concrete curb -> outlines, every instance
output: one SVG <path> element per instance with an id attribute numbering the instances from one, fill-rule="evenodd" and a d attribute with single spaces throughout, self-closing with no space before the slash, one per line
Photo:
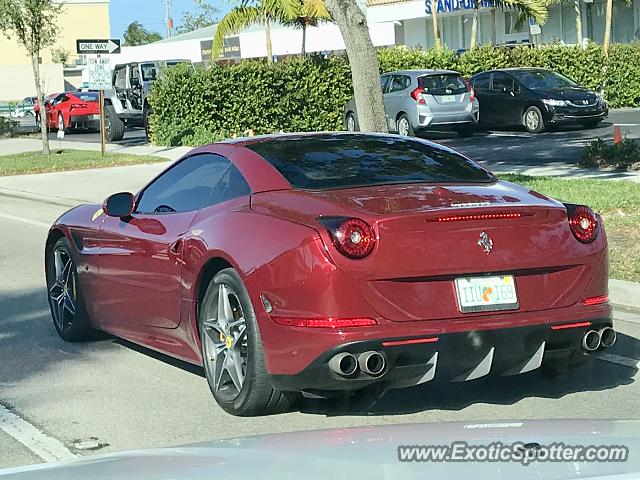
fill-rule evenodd
<path id="1" fill-rule="evenodd" d="M 615 306 L 640 311 L 640 283 L 626 281 L 613 279 L 609 279 L 609 295 L 611 303 Z"/>

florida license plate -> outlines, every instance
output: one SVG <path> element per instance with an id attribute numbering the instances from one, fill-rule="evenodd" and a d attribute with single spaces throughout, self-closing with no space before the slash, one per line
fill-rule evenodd
<path id="1" fill-rule="evenodd" d="M 442 98 L 442 102 L 445 103 L 450 103 L 455 102 L 455 96 L 453 95 L 443 95 Z"/>
<path id="2" fill-rule="evenodd" d="M 489 311 L 510 310 L 519 308 L 519 303 L 516 290 L 514 278 L 511 274 L 502 276 L 464 277 L 455 279 L 455 284 L 459 308 L 462 313 Z"/>

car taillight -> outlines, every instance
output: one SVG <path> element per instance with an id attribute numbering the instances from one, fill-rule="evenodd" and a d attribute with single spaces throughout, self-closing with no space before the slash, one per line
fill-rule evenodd
<path id="1" fill-rule="evenodd" d="M 424 92 L 424 91 L 422 87 L 418 87 L 411 92 L 411 97 L 419 104 L 425 105 L 426 103 L 425 99 L 421 96 Z"/>
<path id="2" fill-rule="evenodd" d="M 377 321 L 371 318 L 297 318 L 271 317 L 274 322 L 280 325 L 304 328 L 324 328 L 337 329 L 359 327 L 364 327 L 376 325 Z"/>
<path id="3" fill-rule="evenodd" d="M 470 93 L 470 99 L 471 101 L 475 100 L 475 92 L 473 86 L 465 79 L 463 79 L 464 83 L 465 83 L 467 88 Z"/>
<path id="4" fill-rule="evenodd" d="M 583 243 L 589 243 L 594 241 L 597 237 L 599 229 L 599 222 L 593 210 L 586 206 L 569 204 L 564 204 L 567 210 L 570 227 L 571 230 L 576 239 Z"/>
<path id="5" fill-rule="evenodd" d="M 370 254 L 374 247 L 376 240 L 375 233 L 371 226 L 363 220 L 356 218 L 334 217 L 319 217 L 320 223 L 326 227 L 331 236 L 333 244 L 338 251 L 349 258 L 360 259 L 365 257 Z"/>

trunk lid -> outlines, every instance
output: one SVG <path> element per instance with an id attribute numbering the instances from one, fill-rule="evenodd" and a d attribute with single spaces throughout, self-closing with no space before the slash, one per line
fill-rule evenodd
<path id="1" fill-rule="evenodd" d="M 514 276 L 521 311 L 565 306 L 577 302 L 581 290 L 573 288 L 585 278 L 585 266 L 577 254 L 578 247 L 588 250 L 595 247 L 577 244 L 569 229 L 566 210 L 562 204 L 543 195 L 506 182 L 499 182 L 489 185 L 391 185 L 317 192 L 291 191 L 268 192 L 254 195 L 251 206 L 256 211 L 280 216 L 315 228 L 320 234 L 334 263 L 352 280 L 355 286 L 381 315 L 393 321 L 452 318 L 460 316 L 455 289 L 455 278 L 501 274 Z M 373 226 L 379 238 L 372 253 L 364 259 L 355 260 L 344 257 L 332 246 L 330 233 L 317 221 L 319 216 L 340 216 L 361 218 Z M 483 233 L 491 240 L 493 249 L 488 253 L 480 241 Z"/>

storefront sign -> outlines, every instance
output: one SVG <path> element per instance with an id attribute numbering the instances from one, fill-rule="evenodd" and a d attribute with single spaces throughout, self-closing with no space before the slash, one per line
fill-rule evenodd
<path id="1" fill-rule="evenodd" d="M 443 13 L 452 12 L 460 10 L 468 10 L 473 9 L 474 3 L 472 0 L 437 0 L 437 13 Z M 431 0 L 425 0 L 425 10 L 428 15 L 430 15 L 432 10 L 431 5 Z M 479 1 L 479 8 L 490 7 L 494 6 L 492 2 L 484 1 Z"/>
<path id="2" fill-rule="evenodd" d="M 225 38 L 221 54 L 216 60 L 225 59 L 241 59 L 241 50 L 239 37 L 235 37 Z M 212 40 L 203 40 L 201 43 L 201 52 L 202 62 L 211 61 L 212 57 Z"/>

